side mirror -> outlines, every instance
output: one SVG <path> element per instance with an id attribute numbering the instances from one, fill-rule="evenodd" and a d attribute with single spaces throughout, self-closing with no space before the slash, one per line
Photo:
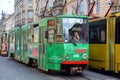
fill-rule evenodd
<path id="1" fill-rule="evenodd" d="M 48 39 L 48 31 L 45 31 L 45 38 Z"/>

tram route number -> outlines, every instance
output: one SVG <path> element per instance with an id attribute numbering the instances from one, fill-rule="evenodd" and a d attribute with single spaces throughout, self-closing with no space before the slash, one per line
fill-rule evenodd
<path id="1" fill-rule="evenodd" d="M 74 54 L 75 59 L 76 58 L 79 58 L 79 54 Z"/>

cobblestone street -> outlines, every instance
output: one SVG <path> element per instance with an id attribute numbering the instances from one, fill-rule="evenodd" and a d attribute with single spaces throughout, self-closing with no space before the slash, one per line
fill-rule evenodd
<path id="1" fill-rule="evenodd" d="M 30 67 L 24 64 L 17 61 L 11 59 L 7 57 L 1 57 L 0 55 L 0 80 L 120 80 L 119 78 L 116 78 L 112 76 L 107 75 L 100 73 L 98 73 L 86 70 L 80 75 L 79 74 L 75 75 L 73 75 L 73 76 L 62 72 L 58 73 L 51 73 L 49 74 L 43 71 L 39 70 L 35 68 Z"/>
<path id="2" fill-rule="evenodd" d="M 38 71 L 33 68 L 31 68 L 27 66 L 25 66 L 25 65 L 18 62 L 14 60 L 6 58 L 7 57 L 0 57 L 0 80 L 52 80 L 48 78 L 44 75 Z"/>

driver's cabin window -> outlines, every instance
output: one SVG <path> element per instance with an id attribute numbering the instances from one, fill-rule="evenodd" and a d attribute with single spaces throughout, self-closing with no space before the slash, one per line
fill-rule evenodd
<path id="1" fill-rule="evenodd" d="M 65 43 L 70 43 L 74 42 L 81 43 L 86 43 L 87 41 L 88 33 L 87 35 L 88 29 L 88 24 L 87 26 L 88 20 L 89 19 L 75 18 L 63 18 L 62 21 L 63 28 L 63 32 Z"/>

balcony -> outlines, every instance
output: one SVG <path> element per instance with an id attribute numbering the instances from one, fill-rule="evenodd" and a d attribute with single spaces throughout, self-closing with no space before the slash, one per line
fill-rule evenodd
<path id="1" fill-rule="evenodd" d="M 40 13 L 43 13 L 45 9 L 45 7 L 44 7 L 40 9 Z"/>
<path id="2" fill-rule="evenodd" d="M 55 2 L 53 2 L 53 8 L 52 12 L 53 16 L 56 16 L 62 14 L 63 4 L 64 1 L 62 0 L 55 0 Z"/>
<path id="3" fill-rule="evenodd" d="M 62 13 L 62 7 L 55 7 L 57 8 L 53 8 L 52 12 L 53 16 L 61 15 Z"/>
<path id="4" fill-rule="evenodd" d="M 63 0 L 55 0 L 55 2 L 53 2 L 53 8 L 58 7 L 63 7 Z"/>
<path id="5" fill-rule="evenodd" d="M 26 18 L 28 19 L 28 23 L 35 21 L 34 20 L 34 18 Z"/>
<path id="6" fill-rule="evenodd" d="M 25 22 L 25 18 L 22 19 L 22 24 L 26 23 Z"/>
<path id="7" fill-rule="evenodd" d="M 111 12 L 111 13 L 120 12 L 120 5 L 116 5 L 118 6 L 113 6 Z"/>
<path id="8" fill-rule="evenodd" d="M 49 16 L 49 15 L 52 15 L 52 8 L 46 8 L 46 11 L 45 11 L 45 7 L 41 8 L 40 11 L 38 12 L 38 15 L 42 17 L 42 16 Z M 43 15 L 43 13 L 45 14 Z M 44 12 L 45 12 L 45 13 Z"/>

